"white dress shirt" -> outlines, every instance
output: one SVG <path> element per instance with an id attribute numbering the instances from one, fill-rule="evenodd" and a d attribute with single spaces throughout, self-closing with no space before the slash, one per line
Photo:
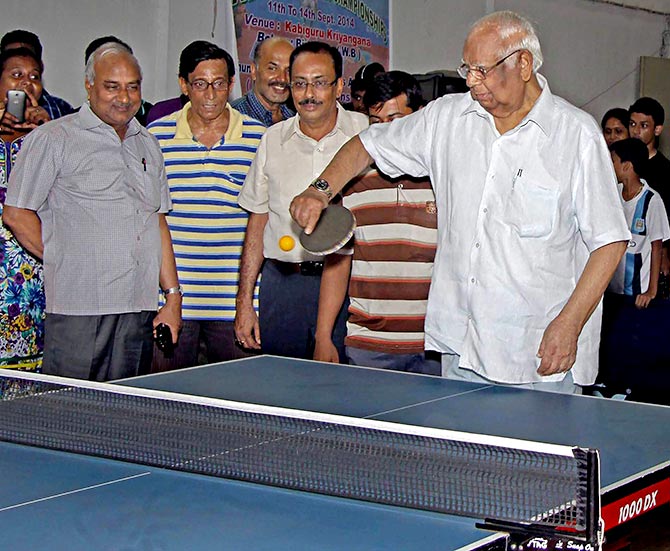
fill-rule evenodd
<path id="1" fill-rule="evenodd" d="M 299 115 L 271 126 L 261 140 L 257 153 L 238 198 L 239 206 L 253 213 L 268 213 L 268 220 L 264 232 L 263 241 L 264 257 L 287 262 L 323 261 L 323 256 L 309 253 L 300 245 L 299 236 L 302 230 L 290 216 L 289 207 L 292 199 L 318 177 L 344 143 L 368 126 L 368 118 L 360 113 L 346 111 L 338 104 L 337 122 L 332 131 L 318 141 L 305 135 L 299 127 Z M 280 238 L 285 235 L 293 237 L 296 246 L 290 251 L 281 250 L 278 243 Z"/>
<path id="2" fill-rule="evenodd" d="M 559 313 L 571 295 L 592 251 L 607 244 L 631 238 L 618 196 L 611 158 L 594 118 L 551 93 L 545 79 L 537 75 L 543 90 L 531 111 L 516 128 L 500 136 L 492 116 L 467 94 L 444 96 L 415 113 L 386 125 L 373 125 L 359 137 L 381 170 L 394 177 L 403 174 L 430 177 L 434 185 L 438 212 L 438 244 L 426 320 L 426 348 L 444 351 L 453 350 L 461 356 L 460 365 L 496 382 L 513 383 L 561 380 L 565 374 L 542 377 L 536 372 L 541 360 L 536 356 L 545 328 Z M 597 371 L 601 313 L 599 305 L 581 332 L 572 376 L 577 384 L 593 384 Z"/>

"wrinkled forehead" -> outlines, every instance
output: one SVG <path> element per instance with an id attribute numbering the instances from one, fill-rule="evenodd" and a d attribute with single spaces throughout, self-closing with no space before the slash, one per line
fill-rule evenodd
<path id="1" fill-rule="evenodd" d="M 95 68 L 96 80 L 107 80 L 140 81 L 142 80 L 140 68 L 132 56 L 121 53 L 110 53 L 100 57 L 95 62 Z"/>
<path id="2" fill-rule="evenodd" d="M 505 48 L 505 44 L 499 34 L 494 28 L 487 27 L 472 30 L 467 37 L 464 44 L 462 55 L 463 61 L 470 64 L 483 64 L 495 61 L 499 55 Z"/>
<path id="3" fill-rule="evenodd" d="M 275 60 L 280 59 L 288 61 L 293 50 L 293 46 L 289 43 L 284 41 L 277 41 L 266 45 L 262 48 L 260 58 L 260 63 L 265 63 L 271 60 Z"/>
<path id="4" fill-rule="evenodd" d="M 293 78 L 304 78 L 316 76 L 335 77 L 335 71 L 334 62 L 331 56 L 327 53 L 321 53 L 303 52 L 295 58 L 291 71 Z"/>

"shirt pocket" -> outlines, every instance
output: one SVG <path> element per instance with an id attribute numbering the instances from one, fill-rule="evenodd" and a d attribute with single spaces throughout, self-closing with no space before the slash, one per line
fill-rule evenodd
<path id="1" fill-rule="evenodd" d="M 554 227 L 558 206 L 559 191 L 556 182 L 550 179 L 539 181 L 529 176 L 528 178 L 520 178 L 513 184 L 504 208 L 504 222 L 513 228 L 521 238 L 540 238 L 549 235 Z"/>
<path id="2" fill-rule="evenodd" d="M 160 210 L 161 202 L 162 172 L 159 167 L 151 167 L 147 166 L 143 172 L 141 177 L 142 184 L 138 189 L 141 200 L 144 205 L 146 210 L 153 212 Z"/>

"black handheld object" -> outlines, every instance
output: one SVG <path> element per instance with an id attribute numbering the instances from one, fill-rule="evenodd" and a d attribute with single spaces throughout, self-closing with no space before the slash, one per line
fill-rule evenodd
<path id="1" fill-rule="evenodd" d="M 174 350 L 174 345 L 170 328 L 166 324 L 160 323 L 155 329 L 155 343 L 159 350 L 161 350 L 166 357 L 172 357 Z"/>
<path id="2" fill-rule="evenodd" d="M 23 123 L 25 120 L 26 92 L 22 90 L 8 90 L 7 94 L 6 111 L 16 117 L 19 123 Z"/>

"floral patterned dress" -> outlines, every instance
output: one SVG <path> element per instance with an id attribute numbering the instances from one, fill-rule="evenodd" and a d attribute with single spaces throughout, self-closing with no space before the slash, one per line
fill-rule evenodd
<path id="1" fill-rule="evenodd" d="M 42 279 L 42 264 L 20 246 L 11 232 L 2 223 L 1 216 L 3 212 L 9 175 L 23 141 L 22 137 L 10 142 L 5 142 L 0 139 L 0 367 L 30 370 L 39 370 L 41 366 L 44 341 L 45 300 Z"/>

